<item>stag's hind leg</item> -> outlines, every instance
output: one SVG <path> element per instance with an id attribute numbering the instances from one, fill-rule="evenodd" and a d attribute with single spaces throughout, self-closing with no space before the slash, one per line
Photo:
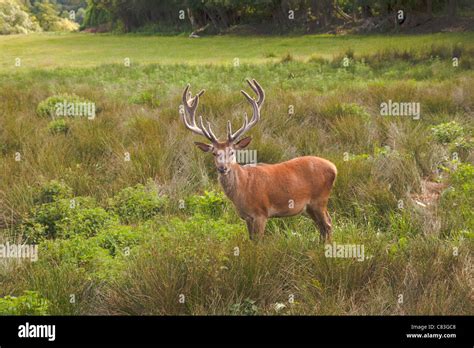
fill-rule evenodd
<path id="1" fill-rule="evenodd" d="M 307 207 L 307 211 L 310 217 L 312 218 L 320 232 L 321 239 L 325 242 L 331 242 L 332 236 L 332 221 L 330 216 L 327 210 L 326 204 L 311 203 Z"/>

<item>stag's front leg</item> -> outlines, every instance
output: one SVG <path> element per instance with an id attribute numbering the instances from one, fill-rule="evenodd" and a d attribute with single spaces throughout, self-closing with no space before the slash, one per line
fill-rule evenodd
<path id="1" fill-rule="evenodd" d="M 250 217 L 246 219 L 246 221 L 250 239 L 253 240 L 258 240 L 263 238 L 267 219 L 266 217 Z"/>

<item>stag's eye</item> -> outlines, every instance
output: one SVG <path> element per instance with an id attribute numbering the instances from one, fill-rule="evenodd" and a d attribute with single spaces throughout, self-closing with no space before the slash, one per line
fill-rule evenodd
<path id="1" fill-rule="evenodd" d="M 229 154 L 231 156 L 235 155 L 234 154 L 234 151 L 230 151 Z"/>

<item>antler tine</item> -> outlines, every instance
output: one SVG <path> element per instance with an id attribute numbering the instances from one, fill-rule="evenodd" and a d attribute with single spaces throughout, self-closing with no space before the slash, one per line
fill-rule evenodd
<path id="1" fill-rule="evenodd" d="M 253 81 L 247 80 L 248 84 L 257 95 L 258 99 L 257 101 L 253 98 L 247 93 L 241 89 L 241 92 L 253 107 L 253 114 L 250 122 L 249 123 L 246 113 L 245 116 L 244 125 L 238 130 L 234 133 L 231 132 L 231 126 L 228 122 L 228 137 L 229 141 L 234 141 L 254 126 L 260 119 L 260 108 L 263 103 L 265 96 L 264 92 L 260 85 L 254 80 Z"/>
<path id="2" fill-rule="evenodd" d="M 213 137 L 213 141 L 217 142 L 217 138 L 211 128 L 211 126 L 210 122 L 207 122 L 208 132 L 211 137 L 212 139 Z"/>
<path id="3" fill-rule="evenodd" d="M 232 132 L 232 127 L 231 122 L 229 119 L 227 122 L 227 131 L 228 139 L 230 142 L 231 138 Z"/>
<path id="4" fill-rule="evenodd" d="M 199 98 L 205 91 L 204 89 L 198 92 L 193 98 L 189 90 L 190 86 L 189 83 L 184 90 L 182 98 L 184 110 L 185 112 L 180 114 L 186 127 L 193 132 L 197 134 L 205 137 L 212 142 L 218 142 L 216 137 L 210 128 L 210 125 L 208 121 L 209 132 L 205 127 L 203 123 L 202 116 L 200 116 L 200 127 L 196 123 L 196 110 L 198 106 L 199 102 Z M 191 119 L 189 122 L 186 115 L 188 115 Z"/>
<path id="5" fill-rule="evenodd" d="M 199 124 L 198 128 L 203 132 L 205 137 L 206 137 L 212 142 L 217 142 L 217 139 L 212 131 L 211 129 L 210 131 L 210 124 L 211 123 L 207 122 L 209 130 L 205 128 L 202 116 L 199 116 Z"/>
<path id="6" fill-rule="evenodd" d="M 246 81 L 255 93 L 257 94 L 258 98 L 257 103 L 259 107 L 260 109 L 265 99 L 265 93 L 260 84 L 254 79 L 253 78 L 251 82 L 248 78 Z"/>

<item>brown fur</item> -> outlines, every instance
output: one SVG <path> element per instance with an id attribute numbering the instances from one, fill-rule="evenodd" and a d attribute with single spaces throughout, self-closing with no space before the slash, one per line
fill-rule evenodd
<path id="1" fill-rule="evenodd" d="M 330 217 L 327 211 L 327 202 L 337 174 L 336 166 L 328 161 L 319 157 L 305 156 L 276 164 L 260 166 L 241 166 L 236 163 L 230 163 L 228 175 L 219 174 L 219 180 L 228 198 L 232 201 L 238 212 L 239 216 L 247 222 L 249 233 L 252 239 L 263 236 L 267 219 L 273 217 L 281 217 L 297 215 L 306 210 L 309 215 L 315 222 L 324 240 L 331 240 L 332 226 Z"/>

